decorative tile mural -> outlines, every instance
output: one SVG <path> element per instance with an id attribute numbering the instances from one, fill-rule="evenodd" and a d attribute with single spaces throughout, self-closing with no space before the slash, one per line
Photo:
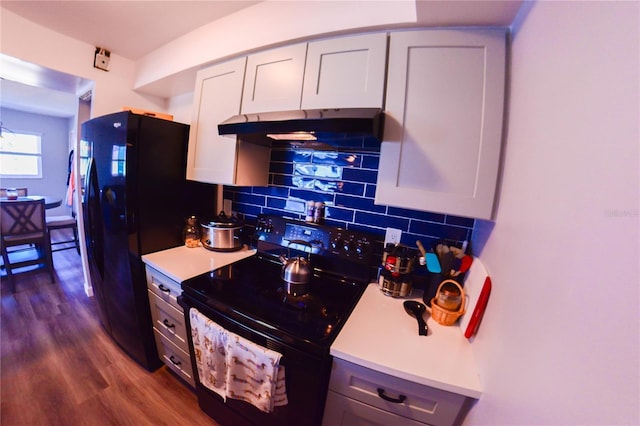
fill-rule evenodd
<path id="1" fill-rule="evenodd" d="M 357 229 L 378 234 L 383 241 L 387 226 L 402 230 L 402 243 L 414 247 L 416 240 L 421 240 L 425 247 L 433 246 L 440 238 L 459 242 L 470 239 L 474 223 L 472 219 L 374 204 L 379 156 L 379 152 L 353 152 L 319 151 L 285 148 L 272 148 L 269 187 L 224 187 L 224 198 L 231 200 L 233 211 L 244 215 L 248 223 L 254 223 L 258 214 L 274 214 L 304 220 L 306 202 L 312 201 L 325 203 L 325 223 L 349 229 Z"/>

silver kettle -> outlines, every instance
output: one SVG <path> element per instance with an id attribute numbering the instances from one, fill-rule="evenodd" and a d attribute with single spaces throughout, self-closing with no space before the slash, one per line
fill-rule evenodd
<path id="1" fill-rule="evenodd" d="M 285 289 L 288 294 L 296 296 L 306 294 L 308 291 L 308 285 L 311 279 L 312 269 L 310 259 L 310 254 L 312 247 L 310 243 L 300 240 L 293 240 L 288 244 L 300 244 L 309 247 L 309 254 L 306 259 L 304 256 L 297 256 L 291 257 L 289 251 L 289 257 L 282 255 L 278 256 L 283 264 L 282 269 L 282 278 L 286 283 Z"/>

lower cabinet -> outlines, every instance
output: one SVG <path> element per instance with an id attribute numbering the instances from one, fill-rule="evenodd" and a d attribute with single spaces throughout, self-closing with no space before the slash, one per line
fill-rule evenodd
<path id="1" fill-rule="evenodd" d="M 468 398 L 464 396 L 404 380 L 339 359 L 334 359 L 323 421 L 323 426 L 350 425 L 419 425 L 423 424 L 436 425 L 449 425 L 456 424 Z"/>
<path id="2" fill-rule="evenodd" d="M 182 307 L 177 302 L 177 297 L 182 293 L 180 284 L 147 265 L 146 271 L 148 294 L 150 303 L 155 340 L 159 355 L 164 364 L 191 386 L 195 387 L 188 345 L 187 334 Z"/>

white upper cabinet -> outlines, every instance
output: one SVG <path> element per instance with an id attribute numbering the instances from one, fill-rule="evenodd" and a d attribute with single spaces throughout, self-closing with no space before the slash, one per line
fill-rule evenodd
<path id="1" fill-rule="evenodd" d="M 197 74 L 194 96 L 193 115 L 189 137 L 187 171 L 187 179 L 197 181 L 217 184 L 263 186 L 267 186 L 270 151 L 268 147 L 245 143 L 233 136 L 219 136 L 217 125 L 231 116 L 239 114 L 244 75 L 245 71 L 246 57 L 238 59 L 200 70 Z"/>
<path id="2" fill-rule="evenodd" d="M 384 136 L 382 144 L 375 202 L 379 204 L 485 219 L 492 219 L 499 165 L 502 137 L 505 78 L 506 32 L 501 29 L 429 30 L 391 33 L 390 42 Z"/>
<path id="3" fill-rule="evenodd" d="M 387 48 L 387 33 L 375 33 L 363 35 L 336 38 L 309 43 L 307 53 L 301 108 L 308 109 L 362 107 L 374 107 L 381 108 L 383 104 Z"/>
<path id="4" fill-rule="evenodd" d="M 270 50 L 253 54 L 248 57 L 244 89 L 242 99 L 242 114 L 271 111 L 298 110 L 300 105 L 306 54 L 307 44 L 303 43 Z"/>

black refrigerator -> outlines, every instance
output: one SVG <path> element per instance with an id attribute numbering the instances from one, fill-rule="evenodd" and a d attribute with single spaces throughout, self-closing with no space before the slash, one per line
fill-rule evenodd
<path id="1" fill-rule="evenodd" d="M 216 186 L 185 181 L 189 125 L 126 112 L 120 112 L 92 119 L 82 124 L 81 158 L 86 165 L 86 174 L 83 185 L 83 216 L 90 276 L 99 317 L 105 330 L 120 347 L 141 365 L 151 371 L 161 366 L 155 344 L 142 255 L 184 244 L 182 230 L 187 216 L 214 216 Z"/>

